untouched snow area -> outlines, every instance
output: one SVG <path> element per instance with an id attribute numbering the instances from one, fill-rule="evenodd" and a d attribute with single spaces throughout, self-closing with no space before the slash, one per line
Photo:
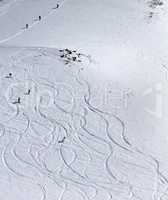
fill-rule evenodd
<path id="1" fill-rule="evenodd" d="M 167 19 L 168 2 L 164 0 L 129 0 L 125 1 L 117 0 L 61 0 L 57 1 L 53 0 L 0 0 L 0 7 L 0 145 L 0 199 L 7 200 L 95 200 L 168 200 L 168 194 L 168 124 L 168 42 L 167 38 L 168 32 Z"/>

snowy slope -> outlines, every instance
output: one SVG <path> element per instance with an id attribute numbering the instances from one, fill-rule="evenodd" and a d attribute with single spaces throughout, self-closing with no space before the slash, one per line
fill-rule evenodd
<path id="1" fill-rule="evenodd" d="M 0 75 L 0 105 L 1 109 L 0 118 L 0 150 L 1 154 L 0 169 L 0 199 L 6 200 L 21 199 L 69 200 L 73 199 L 114 200 L 136 199 L 151 200 L 167 200 L 168 173 L 167 146 L 168 139 L 167 134 L 167 119 L 168 82 L 167 51 L 168 47 L 167 38 L 167 1 L 156 1 L 130 0 L 126 1 L 116 0 L 91 0 L 81 1 L 77 0 L 57 1 L 52 0 L 26 1 L 6 1 L 1 5 L 0 28 Z M 55 9 L 57 3 L 61 4 L 59 8 Z M 25 29 L 26 22 L 30 26 Z M 39 14 L 43 19 L 38 20 Z"/>
<path id="2" fill-rule="evenodd" d="M 125 124 L 116 114 L 107 112 L 102 107 L 101 111 L 90 102 L 93 95 L 98 97 L 96 93 L 92 89 L 97 82 L 90 68 L 89 61 L 85 55 L 80 55 L 78 60 L 78 52 L 73 52 L 73 56 L 68 50 L 61 50 L 42 48 L 8 48 L 4 47 L 0 49 L 2 53 L 1 64 L 1 163 L 1 188 L 5 188 L 7 195 L 4 196 L 4 190 L 1 190 L 0 196 L 5 200 L 14 199 L 83 199 L 122 199 L 139 198 L 148 199 L 152 196 L 162 195 L 166 188 L 167 180 L 158 170 L 157 161 L 145 152 L 139 150 L 137 145 L 132 145 L 126 137 L 125 133 Z M 13 190 L 9 193 L 10 187 L 11 183 Z"/>

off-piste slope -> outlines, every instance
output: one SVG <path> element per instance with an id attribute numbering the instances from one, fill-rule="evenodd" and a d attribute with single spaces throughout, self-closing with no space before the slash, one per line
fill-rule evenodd
<path id="1" fill-rule="evenodd" d="M 32 48 L 2 47 L 0 61 L 0 105 L 1 109 L 0 116 L 0 198 L 4 200 L 27 199 L 38 200 L 67 200 L 71 199 L 76 200 L 85 199 L 100 200 L 113 199 L 117 200 L 126 199 L 142 199 L 144 200 L 164 198 L 166 195 L 168 180 L 159 170 L 159 164 L 157 160 L 144 152 L 139 150 L 131 144 L 125 134 L 125 123 L 116 115 L 92 105 L 91 100 L 93 94 L 92 86 L 96 84 L 95 80 L 92 78 L 90 66 L 92 60 L 87 56 L 75 50 L 64 49 Z M 115 135 L 119 136 L 119 141 Z"/>
<path id="2" fill-rule="evenodd" d="M 45 21 L 48 17 L 56 12 L 61 8 L 65 1 L 63 0 L 56 0 L 58 1 L 51 0 L 47 1 L 43 0 L 34 1 L 30 0 L 31 1 L 19 0 L 2 0 L 2 3 L 0 0 L 0 25 L 1 29 L 0 38 L 0 44 L 7 42 L 8 42 L 23 34 L 27 31 L 32 29 L 35 26 L 43 21 Z"/>

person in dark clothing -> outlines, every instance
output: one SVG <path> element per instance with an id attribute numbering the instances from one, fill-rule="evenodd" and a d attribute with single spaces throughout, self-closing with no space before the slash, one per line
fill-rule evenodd
<path id="1" fill-rule="evenodd" d="M 59 8 L 59 4 L 57 4 L 55 8 L 54 6 L 53 9 L 58 9 Z"/>
<path id="2" fill-rule="evenodd" d="M 31 93 L 30 88 L 27 93 L 24 94 L 26 95 L 30 95 L 30 91 Z"/>
<path id="3" fill-rule="evenodd" d="M 29 25 L 27 23 L 26 25 L 26 29 L 28 29 Z"/>
<path id="4" fill-rule="evenodd" d="M 18 97 L 17 101 L 13 102 L 13 104 L 20 104 L 21 103 L 21 99 L 22 98 Z"/>
<path id="5" fill-rule="evenodd" d="M 20 104 L 21 103 L 21 99 L 22 98 L 18 97 L 18 102 L 16 102 Z"/>
<path id="6" fill-rule="evenodd" d="M 6 76 L 4 77 L 6 78 L 12 78 L 12 73 L 10 73 Z"/>
<path id="7" fill-rule="evenodd" d="M 41 16 L 39 16 L 39 22 L 41 20 Z"/>
<path id="8" fill-rule="evenodd" d="M 58 143 L 64 143 L 64 142 L 66 138 L 64 135 L 63 139 L 58 141 Z"/>

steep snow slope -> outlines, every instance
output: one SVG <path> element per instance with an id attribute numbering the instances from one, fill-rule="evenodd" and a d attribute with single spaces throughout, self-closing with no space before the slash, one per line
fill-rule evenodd
<path id="1" fill-rule="evenodd" d="M 43 0 L 37 1 L 31 1 L 33 0 L 27 1 L 23 1 L 25 0 L 19 1 L 20 0 L 11 2 L 11 6 L 6 13 L 2 15 L 0 19 L 0 26 L 4 28 L 1 31 L 0 38 L 1 36 L 0 44 L 7 42 L 23 34 L 26 32 L 28 27 L 29 30 L 31 29 L 36 25 L 43 20 L 44 21 L 48 17 L 58 10 L 62 5 L 64 1 L 59 0 L 57 1 L 51 0 L 47 1 L 47 2 Z M 29 26 L 27 27 L 26 28 L 26 24 Z M 39 21 L 39 16 L 41 17 Z M 2 5 L 2 9 L 4 9 L 3 7 Z"/>
<path id="2" fill-rule="evenodd" d="M 1 81 L 0 100 L 1 111 L 0 116 L 1 133 L 0 138 L 1 160 L 0 164 L 1 168 L 0 195 L 4 200 L 17 199 L 45 199 L 49 200 L 62 199 L 93 199 L 97 200 L 112 199 L 146 199 L 164 197 L 166 195 L 168 180 L 160 170 L 160 164 L 156 158 L 152 156 L 149 151 L 141 150 L 139 142 L 132 144 L 126 134 L 126 123 L 110 107 L 111 104 L 99 106 L 103 93 L 99 94 L 97 90 L 93 90 L 98 86 L 98 81 L 91 66 L 90 57 L 68 49 L 62 50 L 43 48 L 17 48 L 1 47 L 0 61 Z M 114 85 L 116 92 L 121 91 Z M 139 138 L 137 130 L 134 136 Z M 105 97 L 105 100 L 111 100 L 110 97 Z M 104 93 L 108 95 L 109 90 Z M 135 124 L 135 128 L 139 127 Z"/>
<path id="3" fill-rule="evenodd" d="M 166 49 L 168 45 L 167 40 L 167 31 L 166 20 L 167 18 L 165 10 L 167 9 L 167 2 L 164 3 L 164 9 L 156 10 L 156 13 L 152 19 L 148 19 L 148 14 L 150 10 L 147 5 L 146 1 L 121 1 L 115 0 L 97 1 L 89 0 L 85 1 L 67 0 L 60 9 L 56 10 L 52 15 L 29 30 L 24 31 L 24 33 L 15 38 L 3 43 L 7 45 L 40 46 L 63 48 L 68 47 L 74 49 L 78 49 L 83 52 L 91 55 L 99 63 L 99 67 L 102 75 L 109 79 L 123 79 L 124 84 L 128 84 L 128 76 L 130 76 L 130 71 L 141 70 L 142 67 L 149 69 L 145 66 L 151 66 L 152 70 L 156 64 L 158 68 L 161 68 L 161 64 L 166 63 L 167 53 Z M 16 27 L 14 32 L 16 32 L 27 23 L 31 23 L 40 13 L 39 9 L 42 8 L 48 12 L 49 5 L 44 0 L 42 6 L 30 6 L 32 1 L 28 1 L 27 6 L 25 3 L 19 4 L 17 12 L 20 8 L 19 16 L 22 22 L 12 25 Z M 1 22 L 5 35 L 11 35 L 11 32 L 7 26 L 11 27 L 11 22 L 4 26 L 4 21 L 2 18 Z M 22 7 L 27 8 L 26 16 L 23 15 Z M 1 39 L 5 38 L 2 31 L 0 34 Z M 14 17 L 6 16 L 9 21 Z M 134 80 L 130 83 L 131 87 L 133 82 L 135 84 Z M 31 11 L 31 7 L 35 10 Z M 147 80 L 145 76 L 143 80 Z M 110 74 L 109 71 L 113 71 Z"/>
<path id="4" fill-rule="evenodd" d="M 84 1 L 68 0 L 64 2 L 60 2 L 62 6 L 58 9 L 52 9 L 59 2 L 42 0 L 36 1 L 17 1 L 0 19 L 0 43 L 5 46 L 0 49 L 1 79 L 1 152 L 1 195 L 4 200 L 19 199 L 84 199 L 100 200 L 111 199 L 119 200 L 124 199 L 165 200 L 167 196 L 167 187 L 168 181 L 167 167 L 168 163 L 167 158 L 167 123 L 167 99 L 168 95 L 167 62 L 167 0 L 163 6 L 151 7 L 148 1 L 130 1 L 110 0 L 100 1 L 88 0 Z M 70 53 L 68 49 L 64 50 L 52 49 L 47 47 L 70 48 L 79 51 Z M 10 45 L 17 46 L 29 46 L 29 48 L 10 47 Z M 31 27 L 27 29 L 22 29 L 27 22 Z M 39 15 L 43 16 L 41 21 L 36 21 Z M 38 46 L 47 46 L 44 49 Z M 26 7 L 26 12 L 22 10 Z"/>

